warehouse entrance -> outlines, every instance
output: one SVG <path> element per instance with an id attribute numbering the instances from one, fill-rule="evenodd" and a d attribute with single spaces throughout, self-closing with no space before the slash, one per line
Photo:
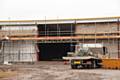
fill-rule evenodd
<path id="1" fill-rule="evenodd" d="M 63 55 L 64 56 L 67 56 L 67 52 L 74 52 L 75 51 L 75 47 L 70 45 L 72 44 L 70 43 L 39 43 L 38 46 L 40 52 L 38 53 L 39 59 L 39 61 L 44 60 L 42 61 L 53 60 L 62 60 Z M 72 45 L 74 45 L 73 43 Z"/>
<path id="2" fill-rule="evenodd" d="M 73 48 L 75 47 L 70 45 L 73 43 L 39 43 L 38 46 L 39 49 L 38 58 L 40 61 L 43 60 L 62 60 L 63 55 L 64 56 L 67 56 L 67 52 L 73 52 L 75 48 Z M 49 37 L 47 38 L 52 37 L 57 37 L 53 39 L 56 39 L 58 37 L 74 36 L 75 34 L 74 35 L 75 31 L 75 24 L 39 24 L 38 27 L 38 36 L 43 37 Z"/>

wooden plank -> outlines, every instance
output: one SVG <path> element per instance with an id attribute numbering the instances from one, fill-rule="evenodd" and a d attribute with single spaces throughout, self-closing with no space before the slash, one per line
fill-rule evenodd
<path id="1" fill-rule="evenodd" d="M 11 37 L 10 40 L 66 40 L 71 39 L 69 40 L 73 39 L 76 40 L 83 39 L 83 38 L 84 37 L 84 39 L 91 39 L 95 39 L 95 36 L 71 36 L 61 37 L 63 36 L 59 37 Z M 114 36 L 96 36 L 96 39 L 109 39 L 107 38 L 111 39 L 115 39 L 116 37 L 116 39 L 120 38 L 120 36 L 116 36 L 118 35 Z"/>

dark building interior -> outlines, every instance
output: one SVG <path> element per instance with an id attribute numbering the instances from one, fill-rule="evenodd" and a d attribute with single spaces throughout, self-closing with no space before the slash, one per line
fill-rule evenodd
<path id="1" fill-rule="evenodd" d="M 76 25 L 72 24 L 44 24 L 46 25 L 42 24 L 40 25 L 38 25 L 39 36 L 69 36 L 74 35 L 75 29 L 74 25 L 75 26 Z"/>
<path id="2" fill-rule="evenodd" d="M 75 50 L 75 46 L 71 46 L 71 43 L 42 43 L 38 44 L 38 47 L 40 52 L 38 53 L 39 59 L 39 61 L 44 60 L 42 61 L 53 60 L 62 60 L 63 55 L 64 56 L 67 56 L 67 52 L 74 52 Z M 74 45 L 73 43 L 72 45 Z"/>

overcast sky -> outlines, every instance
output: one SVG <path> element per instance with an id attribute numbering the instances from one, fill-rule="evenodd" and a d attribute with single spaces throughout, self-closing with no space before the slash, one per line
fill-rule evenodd
<path id="1" fill-rule="evenodd" d="M 0 20 L 5 20 L 12 19 L 10 20 L 23 19 L 29 20 L 27 19 L 44 19 L 46 15 L 47 20 L 48 19 L 54 19 L 58 17 L 59 18 L 75 18 L 92 17 L 96 17 L 113 16 L 120 16 L 120 0 L 0 0 Z"/>

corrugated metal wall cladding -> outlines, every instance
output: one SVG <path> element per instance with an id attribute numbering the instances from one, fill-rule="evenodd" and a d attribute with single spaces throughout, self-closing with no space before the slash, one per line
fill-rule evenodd
<path id="1" fill-rule="evenodd" d="M 5 22 L 0 22 L 0 25 L 16 25 L 25 24 L 23 25 L 28 24 L 37 24 L 34 22 L 21 22 L 17 21 L 19 22 L 9 21 L 11 22 L 3 21 Z"/>
<path id="2" fill-rule="evenodd" d="M 4 54 L 4 60 L 7 61 L 36 61 L 37 57 L 36 59 L 36 53 L 35 55 L 36 51 L 35 45 L 37 45 L 32 41 L 15 41 L 13 42 L 7 42 L 5 43 Z"/>
<path id="3" fill-rule="evenodd" d="M 37 26 L 3 26 L 2 25 L 1 30 L 37 30 Z"/>
<path id="4" fill-rule="evenodd" d="M 1 35 L 0 33 L 1 36 L 7 36 L 5 35 L 10 36 L 33 36 L 38 34 L 38 31 L 37 26 L 2 26 L 0 31 Z"/>

